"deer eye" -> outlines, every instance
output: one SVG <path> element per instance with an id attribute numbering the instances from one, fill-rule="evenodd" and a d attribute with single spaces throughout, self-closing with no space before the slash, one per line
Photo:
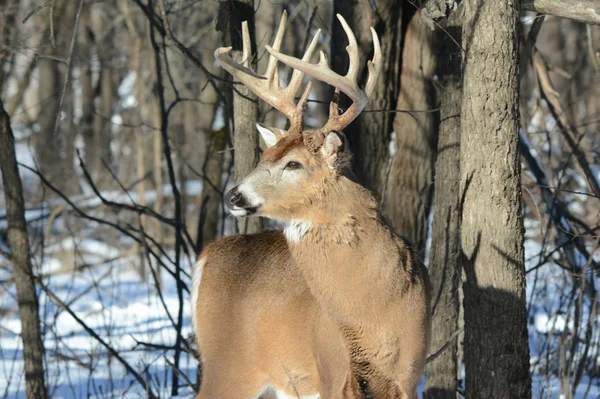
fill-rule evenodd
<path id="1" fill-rule="evenodd" d="M 297 170 L 302 168 L 303 166 L 299 162 L 293 161 L 291 161 L 287 163 L 284 169 L 293 170 Z"/>

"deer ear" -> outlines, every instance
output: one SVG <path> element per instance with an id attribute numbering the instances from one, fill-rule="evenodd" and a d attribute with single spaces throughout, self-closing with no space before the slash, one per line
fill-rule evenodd
<path id="1" fill-rule="evenodd" d="M 263 126 L 256 122 L 256 126 L 261 136 L 267 147 L 271 147 L 274 146 L 281 137 L 279 133 L 280 132 L 278 132 L 267 127 Z"/>
<path id="2" fill-rule="evenodd" d="M 325 161 L 330 169 L 335 169 L 337 165 L 337 162 L 341 153 L 344 149 L 344 140 L 341 134 L 333 131 L 328 133 L 321 148 L 321 153 Z"/>

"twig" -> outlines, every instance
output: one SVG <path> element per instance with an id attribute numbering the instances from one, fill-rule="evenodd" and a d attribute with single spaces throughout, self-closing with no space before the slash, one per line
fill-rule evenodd
<path id="1" fill-rule="evenodd" d="M 211 73 L 192 52 L 175 37 L 171 31 L 169 23 L 164 6 L 164 1 L 161 1 L 161 8 L 163 27 L 158 21 L 150 6 L 146 7 L 140 0 L 134 0 L 134 1 L 146 15 L 150 22 L 152 27 L 158 30 L 159 34 L 163 37 L 168 36 L 173 42 L 179 51 L 195 65 L 205 74 L 211 85 L 223 102 L 227 104 L 227 100 L 215 82 L 217 80 L 227 82 L 227 80 L 221 78 Z"/>
<path id="2" fill-rule="evenodd" d="M 75 314 L 75 312 L 59 298 L 47 287 L 42 282 L 39 278 L 36 278 L 36 282 L 49 297 L 60 307 L 65 311 L 89 334 L 110 352 L 110 354 L 116 358 L 125 368 L 128 372 L 132 374 L 137 381 L 143 386 L 147 393 L 149 398 L 158 398 L 152 390 L 148 382 L 124 359 L 120 356 L 118 352 L 107 343 L 91 328 L 81 319 Z"/>
<path id="3" fill-rule="evenodd" d="M 533 53 L 533 65 L 538 77 L 541 95 L 545 99 L 550 111 L 566 141 L 574 155 L 581 170 L 586 177 L 591 190 L 596 196 L 600 196 L 600 183 L 591 168 L 584 153 L 579 147 L 579 142 L 573 135 L 574 129 L 570 124 L 562 109 L 559 96 L 555 90 L 550 79 L 547 67 L 539 52 Z"/>
<path id="4" fill-rule="evenodd" d="M 48 6 L 52 3 L 54 3 L 54 0 L 50 0 L 36 7 L 30 12 L 28 13 L 22 21 L 22 24 L 25 24 L 31 17 L 42 9 Z"/>
<path id="5" fill-rule="evenodd" d="M 454 332 L 447 340 L 441 348 L 431 355 L 427 357 L 426 362 L 427 363 L 429 363 L 433 361 L 443 353 L 446 349 L 458 336 L 464 329 L 465 328 L 460 328 Z"/>
<path id="6" fill-rule="evenodd" d="M 167 170 L 173 193 L 175 205 L 175 213 L 174 218 L 179 222 L 175 227 L 175 276 L 179 306 L 177 318 L 176 331 L 176 336 L 174 360 L 174 369 L 172 375 L 172 384 L 171 395 L 176 396 L 178 392 L 178 373 L 174 370 L 178 369 L 181 352 L 182 337 L 181 332 L 183 325 L 183 293 L 181 277 L 181 265 L 180 261 L 182 240 L 182 229 L 181 225 L 182 217 L 182 209 L 181 196 L 178 189 L 172 157 L 168 134 L 168 113 L 164 96 L 164 87 L 162 79 L 160 48 L 156 40 L 154 26 L 150 25 L 150 39 L 154 52 L 154 56 L 157 80 L 157 93 L 159 101 L 160 111 L 161 133 L 164 156 L 167 162 Z M 171 39 L 178 43 L 171 32 L 164 4 L 164 0 L 160 0 L 160 6 L 166 31 Z M 148 0 L 148 9 L 152 9 L 152 0 Z M 215 84 L 214 89 L 218 91 Z"/>

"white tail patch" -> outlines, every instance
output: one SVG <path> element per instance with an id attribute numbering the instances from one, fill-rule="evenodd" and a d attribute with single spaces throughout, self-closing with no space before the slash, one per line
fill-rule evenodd
<path id="1" fill-rule="evenodd" d="M 193 331 L 196 331 L 196 311 L 199 289 L 203 272 L 204 267 L 206 263 L 206 258 L 202 256 L 196 263 L 193 268 L 192 277 L 191 298 L 191 313 L 192 327 Z"/>
<path id="2" fill-rule="evenodd" d="M 292 220 L 284 230 L 284 233 L 288 241 L 296 243 L 301 241 L 303 237 L 307 234 L 312 227 L 312 223 L 309 221 L 296 220 Z"/>

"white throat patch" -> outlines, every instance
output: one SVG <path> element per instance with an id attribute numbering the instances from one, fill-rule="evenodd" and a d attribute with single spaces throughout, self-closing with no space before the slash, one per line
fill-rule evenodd
<path id="1" fill-rule="evenodd" d="M 287 226 L 284 230 L 285 235 L 287 240 L 295 243 L 300 242 L 313 226 L 310 221 L 296 220 L 291 220 Z"/>

